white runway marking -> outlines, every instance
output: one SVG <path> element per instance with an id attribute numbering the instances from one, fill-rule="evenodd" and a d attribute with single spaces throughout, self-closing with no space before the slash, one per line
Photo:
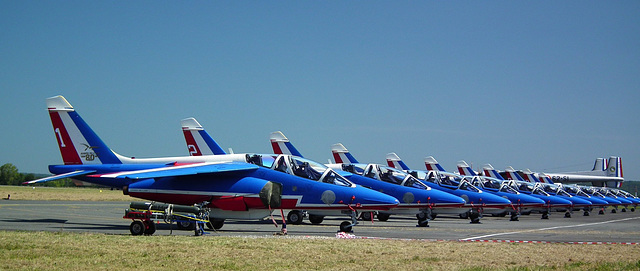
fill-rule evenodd
<path id="1" fill-rule="evenodd" d="M 581 224 L 575 225 L 560 226 L 544 228 L 527 230 L 522 231 L 510 232 L 499 233 L 480 236 L 466 238 L 464 239 L 460 239 L 460 241 L 465 241 L 490 237 L 504 235 L 506 235 L 522 233 L 538 231 L 550 230 L 564 228 L 580 227 L 611 223 L 629 220 L 636 219 L 640 219 L 640 217 L 634 217 L 632 218 L 628 218 L 608 221 L 592 223 Z"/>

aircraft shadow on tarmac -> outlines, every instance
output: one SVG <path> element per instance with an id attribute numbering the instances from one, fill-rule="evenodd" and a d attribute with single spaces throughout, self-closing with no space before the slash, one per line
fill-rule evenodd
<path id="1" fill-rule="evenodd" d="M 67 222 L 69 220 L 55 219 L 3 219 L 1 220 L 6 222 L 13 223 L 50 223 L 63 224 Z"/>
<path id="2" fill-rule="evenodd" d="M 31 224 L 31 223 L 54 224 L 61 224 L 60 227 L 65 229 L 92 230 L 127 230 L 130 228 L 125 225 L 99 224 L 91 223 L 80 223 L 68 222 L 68 220 L 60 219 L 2 219 L 2 221 L 10 223 Z"/>

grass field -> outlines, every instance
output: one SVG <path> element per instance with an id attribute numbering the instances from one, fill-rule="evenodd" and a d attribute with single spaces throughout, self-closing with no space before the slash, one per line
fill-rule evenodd
<path id="1" fill-rule="evenodd" d="M 59 187 L 25 186 L 0 186 L 0 196 L 5 199 L 9 194 L 11 200 L 51 200 L 56 201 L 60 200 L 83 201 L 128 201 L 137 200 L 137 199 L 123 194 L 122 190 L 112 190 L 108 188 L 96 188 L 66 187 Z"/>
<path id="2" fill-rule="evenodd" d="M 176 236 L 128 236 L 50 232 L 0 232 L 0 270 L 34 269 L 39 270 L 61 269 L 65 270 L 90 269 L 129 270 L 136 269 L 173 270 L 194 269 L 217 270 L 309 270 L 497 270 L 640 270 L 640 247 L 633 245 L 595 245 L 476 243 L 427 241 L 343 239 L 290 237 L 198 237 Z"/>
<path id="3" fill-rule="evenodd" d="M 199 269 L 216 270 L 305 270 L 309 269 L 328 270 L 532 270 L 640 270 L 640 245 L 584 245 L 555 243 L 547 244 L 487 243 L 447 241 L 429 241 L 311 238 L 287 236 L 283 237 L 157 236 L 141 236 L 45 232 L 0 231 L 0 270 L 67 270 L 71 269 L 96 270 L 150 269 L 165 270 Z M 134 199 L 116 190 L 89 188 L 62 188 L 7 186 L 0 186 L 0 196 L 11 194 L 11 199 L 34 200 L 130 201 Z"/>

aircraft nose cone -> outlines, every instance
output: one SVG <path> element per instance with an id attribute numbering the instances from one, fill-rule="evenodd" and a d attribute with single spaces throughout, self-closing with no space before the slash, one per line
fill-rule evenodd
<path id="1" fill-rule="evenodd" d="M 606 205 L 609 203 L 605 200 L 601 198 L 591 197 L 587 199 L 591 202 L 592 202 L 593 205 Z"/>
<path id="2" fill-rule="evenodd" d="M 543 200 L 538 198 L 522 194 L 520 194 L 518 198 L 520 200 L 520 204 L 527 205 L 544 205 L 545 203 Z"/>
<path id="3" fill-rule="evenodd" d="M 624 198 L 620 197 L 617 197 L 619 198 L 615 198 L 623 204 L 627 204 L 627 205 L 632 203 L 632 202 Z"/>
<path id="4" fill-rule="evenodd" d="M 568 199 L 574 204 L 572 205 L 588 206 L 592 205 L 591 201 L 583 199 L 576 197 L 571 197 L 566 199 Z"/>
<path id="5" fill-rule="evenodd" d="M 354 203 L 359 204 L 362 208 L 376 210 L 388 210 L 397 206 L 400 204 L 399 200 L 394 197 L 388 195 L 377 191 L 365 188 L 359 187 L 359 193 L 354 193 Z"/>
<path id="6" fill-rule="evenodd" d="M 552 205 L 571 205 L 571 201 L 557 197 L 551 196 L 549 198 L 548 196 L 549 202 Z"/>
<path id="7" fill-rule="evenodd" d="M 426 191 L 427 196 L 428 194 L 429 199 L 429 203 L 434 203 L 438 205 L 464 205 L 466 201 L 462 198 L 452 194 L 434 189 L 433 189 Z"/>
<path id="8" fill-rule="evenodd" d="M 482 193 L 480 197 L 480 202 L 484 204 L 491 205 L 504 205 L 506 206 L 511 204 L 511 201 L 505 198 L 489 193 Z"/>

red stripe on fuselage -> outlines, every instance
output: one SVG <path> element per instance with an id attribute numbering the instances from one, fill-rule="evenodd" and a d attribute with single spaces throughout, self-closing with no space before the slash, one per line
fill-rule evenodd
<path id="1" fill-rule="evenodd" d="M 58 112 L 53 111 L 49 111 L 49 112 L 53 127 L 55 136 L 59 146 L 63 161 L 65 165 L 72 165 L 83 164 L 74 145 Z"/>

